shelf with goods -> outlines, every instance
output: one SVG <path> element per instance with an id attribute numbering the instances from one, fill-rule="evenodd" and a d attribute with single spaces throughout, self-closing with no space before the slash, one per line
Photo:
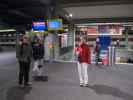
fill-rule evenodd
<path id="1" fill-rule="evenodd" d="M 15 31 L 13 32 L 0 32 L 0 45 L 15 45 L 16 41 L 16 32 Z"/>
<path id="2" fill-rule="evenodd" d="M 15 42 L 0 42 L 0 45 L 4 46 L 8 45 L 7 46 L 11 45 L 15 45 L 17 43 Z"/>

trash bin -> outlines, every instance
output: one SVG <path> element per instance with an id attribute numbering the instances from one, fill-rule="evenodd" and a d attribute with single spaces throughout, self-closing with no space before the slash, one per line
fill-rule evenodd
<path id="1" fill-rule="evenodd" d="M 108 65 L 109 64 L 108 57 L 103 58 L 103 62 L 102 60 L 103 64 L 104 65 Z"/>
<path id="2" fill-rule="evenodd" d="M 116 50 L 115 52 L 115 47 L 114 46 L 110 46 L 108 49 L 109 53 L 108 51 L 109 55 L 108 53 L 109 65 L 111 65 L 111 66 L 115 64 L 116 55 L 115 54 Z"/>

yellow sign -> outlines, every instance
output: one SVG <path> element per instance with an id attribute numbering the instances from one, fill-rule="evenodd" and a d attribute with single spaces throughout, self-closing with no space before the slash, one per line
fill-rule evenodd
<path id="1" fill-rule="evenodd" d="M 53 48 L 53 46 L 54 45 L 50 44 L 49 43 L 48 48 L 52 49 L 50 48 Z"/>

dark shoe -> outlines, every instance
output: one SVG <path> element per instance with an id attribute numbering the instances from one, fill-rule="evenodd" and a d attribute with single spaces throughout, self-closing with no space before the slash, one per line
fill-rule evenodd
<path id="1" fill-rule="evenodd" d="M 83 85 L 80 85 L 80 87 L 83 87 Z"/>
<path id="2" fill-rule="evenodd" d="M 80 87 L 83 87 L 84 86 L 81 82 L 80 85 Z"/>
<path id="3" fill-rule="evenodd" d="M 89 87 L 89 85 L 87 84 L 85 84 L 84 87 Z"/>

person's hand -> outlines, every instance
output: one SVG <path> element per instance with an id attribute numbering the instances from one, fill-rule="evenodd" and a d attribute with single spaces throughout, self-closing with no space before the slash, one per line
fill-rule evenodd
<path id="1" fill-rule="evenodd" d="M 79 55 L 79 51 L 78 52 L 77 50 L 76 55 Z"/>
<path id="2" fill-rule="evenodd" d="M 23 42 L 19 41 L 19 45 L 22 45 L 22 43 Z"/>

